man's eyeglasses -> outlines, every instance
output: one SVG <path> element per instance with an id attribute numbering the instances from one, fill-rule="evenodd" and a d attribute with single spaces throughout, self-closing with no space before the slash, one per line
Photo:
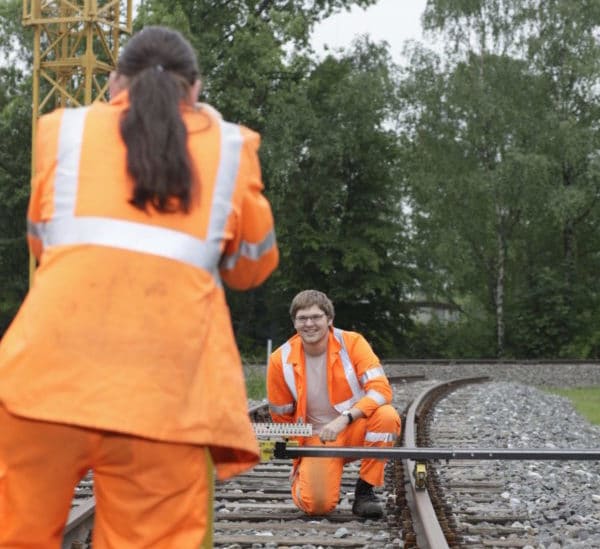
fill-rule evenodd
<path id="1" fill-rule="evenodd" d="M 324 313 L 320 313 L 322 314 L 307 315 L 307 316 L 302 315 L 296 316 L 294 320 L 296 324 L 302 325 L 306 324 L 309 320 L 313 322 L 314 323 L 316 323 L 326 316 Z"/>

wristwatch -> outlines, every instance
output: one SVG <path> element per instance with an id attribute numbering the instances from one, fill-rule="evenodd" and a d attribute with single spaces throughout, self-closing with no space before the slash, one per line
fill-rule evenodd
<path id="1" fill-rule="evenodd" d="M 343 411 L 342 414 L 340 414 L 346 416 L 348 420 L 348 424 L 350 424 L 352 423 L 354 419 L 350 411 L 351 410 L 347 410 Z"/>

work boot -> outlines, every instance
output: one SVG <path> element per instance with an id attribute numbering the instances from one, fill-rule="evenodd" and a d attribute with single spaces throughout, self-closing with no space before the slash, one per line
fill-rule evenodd
<path id="1" fill-rule="evenodd" d="M 383 509 L 377 497 L 373 491 L 373 486 L 360 478 L 359 477 L 356 484 L 355 497 L 352 509 L 353 514 L 357 515 L 364 518 L 381 518 L 383 515 Z"/>

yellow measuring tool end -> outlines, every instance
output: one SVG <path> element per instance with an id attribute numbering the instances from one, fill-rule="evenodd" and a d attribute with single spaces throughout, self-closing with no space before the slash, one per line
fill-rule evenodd
<path id="1" fill-rule="evenodd" d="M 426 488 L 427 478 L 427 466 L 425 462 L 421 462 L 417 461 L 414 466 L 413 475 L 415 479 L 415 485 L 417 489 L 422 490 Z"/>
<path id="2" fill-rule="evenodd" d="M 287 447 L 299 446 L 298 441 L 290 441 L 286 438 L 293 437 L 306 437 L 312 435 L 312 424 L 296 423 L 252 423 L 253 428 L 258 440 L 260 451 L 260 461 L 264 463 L 273 459 L 275 447 L 276 443 L 285 440 Z"/>
<path id="3" fill-rule="evenodd" d="M 263 463 L 270 461 L 274 458 L 274 454 L 276 443 L 281 442 L 276 440 L 259 440 L 260 456 L 260 462 Z M 296 441 L 286 441 L 286 447 L 298 447 L 299 443 Z"/>

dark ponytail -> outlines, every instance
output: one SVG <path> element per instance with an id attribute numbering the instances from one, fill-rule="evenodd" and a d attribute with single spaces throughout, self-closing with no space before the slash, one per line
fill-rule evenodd
<path id="1" fill-rule="evenodd" d="M 198 70 L 194 51 L 180 33 L 163 27 L 147 27 L 129 41 L 118 63 L 117 72 L 129 79 L 128 91 L 131 106 L 125 111 L 121 120 L 120 131 L 127 148 L 127 169 L 136 183 L 130 203 L 144 211 L 149 203 L 161 212 L 188 210 L 191 198 L 192 183 L 194 175 L 187 148 L 187 130 L 180 114 L 180 102 L 186 99 L 190 88 L 198 78 Z"/>

